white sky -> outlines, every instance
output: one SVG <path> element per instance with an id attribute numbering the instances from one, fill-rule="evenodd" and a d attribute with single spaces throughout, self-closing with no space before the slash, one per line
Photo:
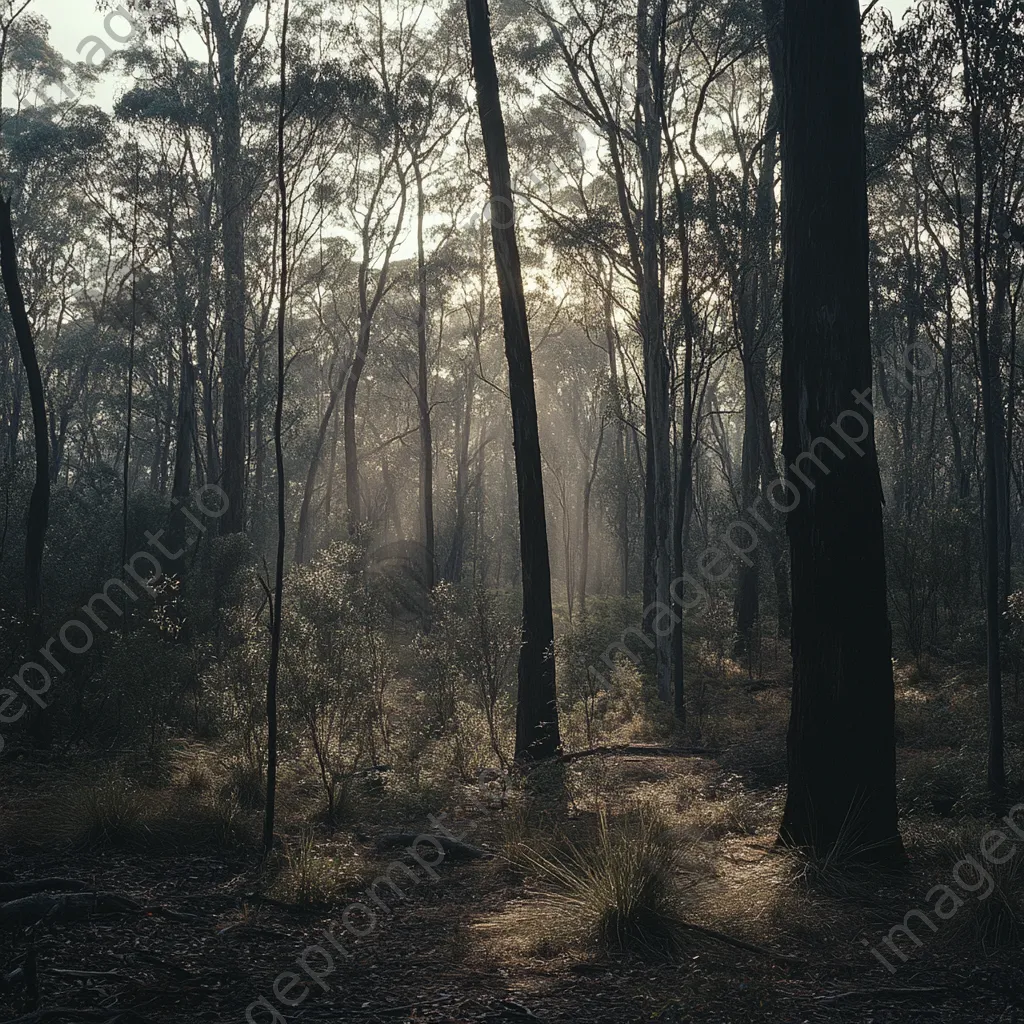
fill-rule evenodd
<path id="1" fill-rule="evenodd" d="M 113 48 L 117 46 L 116 41 L 108 38 L 104 28 L 105 14 L 96 9 L 95 0 L 33 0 L 30 10 L 46 18 L 51 27 L 50 44 L 68 60 L 77 61 L 90 51 L 88 47 L 78 51 L 79 46 L 85 38 L 91 35 L 99 36 Z M 888 8 L 897 21 L 910 5 L 911 0 L 880 0 L 879 6 Z M 114 85 L 104 82 L 94 100 L 108 106 L 114 92 Z M 114 31 L 123 35 L 127 26 L 122 18 L 116 18 L 112 24 Z M 862 0 L 862 7 L 866 6 L 866 0 Z"/>

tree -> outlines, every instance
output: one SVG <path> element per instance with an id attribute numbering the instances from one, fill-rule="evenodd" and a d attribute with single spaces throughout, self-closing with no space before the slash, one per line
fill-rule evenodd
<path id="1" fill-rule="evenodd" d="M 217 47 L 219 139 L 220 147 L 218 167 L 221 190 L 220 202 L 225 284 L 224 290 L 223 433 L 223 485 L 229 508 L 222 521 L 225 532 L 242 532 L 245 528 L 246 427 L 247 421 L 245 408 L 246 344 L 245 220 L 247 205 L 243 176 L 242 121 L 239 81 L 239 57 L 246 25 L 258 0 L 238 0 L 230 6 L 223 0 L 206 0 L 206 6 Z"/>
<path id="2" fill-rule="evenodd" d="M 974 181 L 971 265 L 981 385 L 981 403 L 985 430 L 984 451 L 984 570 L 988 696 L 988 738 L 987 785 L 994 799 L 1001 800 L 1005 787 L 1005 775 L 999 623 L 1001 614 L 999 592 L 1001 521 L 998 487 L 1003 435 L 1001 402 L 997 378 L 998 371 L 991 350 L 987 272 L 989 222 L 993 210 L 985 204 L 986 164 L 983 132 L 987 105 L 993 101 L 993 75 L 986 62 L 999 54 L 997 37 L 1003 28 L 998 19 L 962 0 L 951 0 L 963 70 L 963 92 L 968 108 Z"/>
<path id="3" fill-rule="evenodd" d="M 834 852 L 875 861 L 902 857 L 896 806 L 894 692 L 882 529 L 882 493 L 874 441 L 871 395 L 865 135 L 859 5 L 853 0 L 826 6 L 810 0 L 789 0 L 784 6 L 783 188 L 785 201 L 782 383 L 787 494 L 796 496 L 786 524 L 791 546 L 793 699 L 788 738 L 788 793 L 781 829 L 781 841 L 824 856 Z M 839 455 L 812 479 L 800 472 L 799 456 L 834 434 L 844 412 L 847 421 L 864 423 L 858 451 Z"/>
<path id="4" fill-rule="evenodd" d="M 556 691 L 550 570 L 537 413 L 528 322 L 517 239 L 505 127 L 501 107 L 487 0 L 467 0 L 467 16 L 478 107 L 491 191 L 491 230 L 500 296 L 509 379 L 518 499 L 523 602 L 522 639 L 518 667 L 518 698 L 515 757 L 521 763 L 556 755 L 560 747 Z"/>
<path id="5" fill-rule="evenodd" d="M 26 613 L 34 628 L 38 628 L 42 607 L 42 564 L 49 512 L 50 494 L 50 455 L 45 396 L 32 329 L 28 316 L 19 273 L 17 251 L 12 216 L 12 199 L 0 196 L 0 272 L 17 343 L 27 378 L 32 416 L 35 452 L 35 479 L 28 508 L 25 547 L 25 599 Z M 4 71 L 4 59 L 12 26 L 16 19 L 28 7 L 28 0 L 16 8 L 12 0 L 7 1 L 7 10 L 0 15 L 0 79 Z"/>
<path id="6" fill-rule="evenodd" d="M 262 854 L 267 859 L 272 853 L 275 815 L 277 756 L 277 691 L 283 612 L 283 589 L 286 530 L 286 486 L 282 440 L 285 376 L 285 328 L 288 293 L 289 192 L 286 177 L 285 152 L 285 130 L 287 114 L 287 41 L 289 10 L 289 0 L 284 0 L 280 45 L 280 93 L 277 132 L 278 147 L 277 178 L 281 223 L 279 302 L 277 317 L 277 395 L 274 424 L 277 489 L 277 537 L 274 592 L 270 606 L 271 622 L 270 652 L 267 686 L 267 782 Z"/>

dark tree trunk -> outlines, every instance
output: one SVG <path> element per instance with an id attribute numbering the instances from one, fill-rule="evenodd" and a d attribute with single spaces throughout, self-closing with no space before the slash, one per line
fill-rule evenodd
<path id="1" fill-rule="evenodd" d="M 20 283 L 10 199 L 0 199 L 0 268 L 15 335 L 26 373 L 32 414 L 35 452 L 35 480 L 30 499 L 26 529 L 25 572 L 24 584 L 26 611 L 31 624 L 37 629 L 42 608 L 42 563 L 50 502 L 49 442 L 44 391 L 35 346 Z"/>
<path id="2" fill-rule="evenodd" d="M 676 221 L 680 258 L 680 283 L 684 340 L 684 352 L 682 374 L 682 432 L 673 506 L 672 569 L 674 581 L 682 579 L 689 538 L 690 511 L 692 506 L 694 485 L 694 392 L 693 365 L 696 337 L 695 317 L 691 297 L 691 267 L 689 226 L 686 219 L 686 202 L 674 158 L 669 163 L 677 215 Z M 684 612 L 674 591 L 670 596 L 677 609 L 673 614 L 671 639 L 672 685 L 674 716 L 681 727 L 686 725 L 685 683 Z M 671 153 L 671 140 L 667 120 L 663 117 L 662 127 Z"/>
<path id="3" fill-rule="evenodd" d="M 578 605 L 581 618 L 586 616 L 586 603 L 589 568 L 590 538 L 590 508 L 594 483 L 596 479 L 603 442 L 605 425 L 602 417 L 598 439 L 589 473 L 585 481 L 582 505 L 582 519 L 580 541 L 580 562 L 578 586 Z"/>
<path id="4" fill-rule="evenodd" d="M 370 332 L 370 321 L 364 321 L 360 326 L 354 360 L 345 384 L 343 411 L 343 428 L 347 511 L 350 528 L 357 526 L 361 520 L 362 516 L 356 431 L 356 400 L 359 382 L 367 357 Z"/>
<path id="5" fill-rule="evenodd" d="M 469 366 L 465 374 L 465 398 L 462 415 L 462 422 L 458 431 L 459 445 L 456 463 L 455 507 L 455 517 L 451 543 L 445 565 L 445 579 L 453 583 L 461 582 L 465 558 L 468 489 L 469 485 L 469 453 L 472 413 L 475 391 L 475 371 Z"/>
<path id="6" fill-rule="evenodd" d="M 196 357 L 202 390 L 202 409 L 205 435 L 206 481 L 219 482 L 221 478 L 221 468 L 216 426 L 215 373 L 210 335 L 212 264 L 213 260 L 212 215 L 213 194 L 212 189 L 203 204 L 202 213 L 202 229 L 203 249 L 201 262 L 198 269 L 197 298 L 193 322 L 196 344 Z"/>
<path id="7" fill-rule="evenodd" d="M 131 240 L 131 285 L 128 366 L 126 389 L 126 422 L 122 472 L 122 565 L 126 565 L 129 555 L 129 512 L 130 472 L 134 386 L 137 321 L 137 284 L 135 263 L 137 254 L 138 227 L 139 182 L 140 162 L 139 153 L 136 145 L 134 176 L 134 198 Z M 159 441 L 156 446 L 159 451 Z"/>
<path id="8" fill-rule="evenodd" d="M 334 486 L 336 472 L 337 450 L 339 427 L 339 418 L 336 414 L 333 418 L 333 425 L 331 436 L 330 458 L 323 511 L 324 528 L 329 531 L 332 511 Z"/>
<path id="9" fill-rule="evenodd" d="M 427 328 L 428 298 L 424 235 L 425 200 L 422 173 L 418 162 L 414 161 L 413 167 L 417 186 L 417 275 L 418 285 L 417 334 L 418 359 L 417 364 L 417 394 L 420 441 L 420 485 L 422 537 L 424 546 L 424 580 L 428 591 L 433 590 L 435 582 L 435 536 L 433 494 L 433 455 L 431 413 L 429 401 L 428 350 Z"/>
<path id="10" fill-rule="evenodd" d="M 788 791 L 780 839 L 818 854 L 883 860 L 903 857 L 897 825 L 894 702 L 890 626 L 887 612 L 881 507 L 882 497 L 869 400 L 857 405 L 856 395 L 869 396 L 871 384 L 864 110 L 859 7 L 855 0 L 823 5 L 815 0 L 788 0 L 784 7 L 783 181 L 786 201 L 783 368 L 784 456 L 789 469 L 785 502 L 797 503 L 788 516 L 793 591 L 793 699 L 788 738 Z M 828 472 L 801 463 L 809 486 L 794 469 L 797 458 L 819 438 L 838 438 L 831 424 L 851 409 L 863 416 L 863 426 L 862 455 L 840 449 L 841 458 L 819 443 Z"/>
<path id="11" fill-rule="evenodd" d="M 740 515 L 750 508 L 757 496 L 761 465 L 760 427 L 757 404 L 756 385 L 753 379 L 758 369 L 754 364 L 755 354 L 748 346 L 744 337 L 744 425 L 741 460 Z M 737 576 L 737 588 L 734 604 L 736 635 L 733 649 L 734 657 L 746 657 L 751 648 L 753 631 L 760 612 L 759 589 L 759 551 L 748 562 L 741 563 Z"/>
<path id="12" fill-rule="evenodd" d="M 341 380 L 331 388 L 327 406 L 320 422 L 314 444 L 306 477 L 296 534 L 295 563 L 304 564 L 313 554 L 312 502 L 327 432 L 334 417 L 338 399 L 341 393 Z"/>
<path id="13" fill-rule="evenodd" d="M 271 635 L 266 697 L 267 713 L 267 758 L 266 799 L 262 846 L 263 860 L 269 858 L 273 848 L 275 817 L 277 763 L 277 689 L 283 613 L 283 584 L 286 534 L 285 501 L 286 487 L 282 441 L 282 429 L 285 377 L 285 329 L 288 288 L 288 245 L 289 201 L 285 170 L 286 72 L 289 0 L 284 0 L 280 48 L 280 90 L 277 131 L 277 177 L 281 222 L 280 288 L 277 321 L 277 387 L 274 426 L 277 490 L 277 537 L 274 594 L 271 610 Z"/>
<path id="14" fill-rule="evenodd" d="M 979 94 L 984 76 L 977 37 L 980 30 L 968 20 L 974 18 L 971 6 L 962 0 L 953 0 L 952 5 L 961 47 L 966 98 L 970 111 L 974 179 L 972 261 L 974 300 L 976 304 L 979 366 L 984 427 L 984 573 L 988 691 L 988 743 L 987 782 L 990 793 L 997 800 L 1001 800 L 1005 790 L 1005 774 L 999 624 L 999 556 L 1000 542 L 999 461 L 1001 450 L 999 439 L 1000 414 L 996 408 L 998 390 L 993 386 L 999 365 L 992 359 L 989 334 L 985 236 L 987 224 L 984 213 L 985 191 L 985 146 L 982 127 L 982 98 Z"/>
<path id="15" fill-rule="evenodd" d="M 523 589 L 523 629 L 518 668 L 518 697 L 515 754 L 518 763 L 554 756 L 561 750 L 556 693 L 550 570 L 534 378 L 526 306 L 514 220 L 508 153 L 486 0 L 467 0 L 467 14 L 478 105 L 491 189 L 491 229 L 500 297 L 508 368 L 519 507 L 520 547 Z"/>
<path id="16" fill-rule="evenodd" d="M 629 489 L 627 481 L 628 458 L 625 420 L 617 364 L 617 350 L 612 309 L 614 270 L 609 262 L 607 283 L 602 280 L 604 327 L 613 400 L 613 412 L 616 418 L 615 469 L 619 489 L 616 516 L 621 568 L 620 593 L 622 597 L 628 596 L 629 574 Z"/>
<path id="17" fill-rule="evenodd" d="M 220 154 L 221 216 L 224 282 L 224 353 L 222 369 L 223 418 L 222 422 L 223 464 L 222 485 L 228 504 L 220 526 L 227 533 L 244 531 L 246 522 L 244 505 L 247 419 L 245 405 L 246 348 L 245 343 L 246 300 L 245 295 L 245 216 L 247 203 L 244 196 L 241 127 L 242 123 L 237 61 L 239 46 L 246 22 L 256 0 L 242 0 L 233 20 L 226 17 L 220 0 L 209 0 L 208 8 L 217 45 L 218 71 L 218 113 L 220 121 Z"/>
<path id="18" fill-rule="evenodd" d="M 741 466 L 741 515 L 746 513 L 755 501 L 760 487 L 766 487 L 777 477 L 771 443 L 767 404 L 767 361 L 773 305 L 772 249 L 775 230 L 775 208 L 774 189 L 779 119 L 779 103 L 774 91 L 767 115 L 765 135 L 757 182 L 754 214 L 751 225 L 744 235 L 740 261 L 742 271 L 739 301 L 740 311 L 741 356 L 744 373 L 744 427 Z M 783 606 L 788 605 L 788 578 L 780 588 L 777 568 L 781 560 L 776 534 L 772 531 L 764 544 L 759 544 L 753 558 L 739 566 L 734 612 L 736 623 L 735 655 L 743 657 L 749 653 L 754 629 L 760 615 L 760 569 L 767 558 L 776 576 L 781 621 L 786 617 Z"/>
<path id="19" fill-rule="evenodd" d="M 195 427 L 195 371 L 188 353 L 187 344 L 183 331 L 181 351 L 181 379 L 177 414 L 172 498 L 178 501 L 172 506 L 168 547 L 172 552 L 180 550 L 184 545 L 186 530 L 182 506 L 189 494 L 192 456 L 192 444 Z"/>
<path id="20" fill-rule="evenodd" d="M 642 183 L 640 316 L 644 350 L 645 420 L 647 439 L 647 467 L 645 483 L 645 536 L 653 546 L 647 548 L 648 569 L 653 571 L 652 595 L 657 611 L 648 618 L 647 627 L 654 635 L 656 647 L 656 680 L 659 697 L 668 704 L 672 697 L 671 629 L 665 630 L 662 624 L 670 614 L 672 488 L 669 403 L 669 362 L 664 339 L 663 291 L 661 277 L 661 212 L 659 208 L 663 95 L 663 39 L 666 15 L 666 0 L 654 0 L 656 10 L 652 17 L 646 0 L 642 0 L 637 9 L 637 104 L 642 113 L 639 143 Z M 647 507 L 652 507 L 653 514 L 648 522 Z"/>

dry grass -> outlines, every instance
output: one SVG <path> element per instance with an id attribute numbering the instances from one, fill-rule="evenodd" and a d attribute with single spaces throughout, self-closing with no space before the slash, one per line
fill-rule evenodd
<path id="1" fill-rule="evenodd" d="M 619 952 L 637 950 L 671 952 L 680 946 L 683 932 L 684 889 L 681 853 L 661 814 L 648 804 L 637 804 L 613 820 L 603 808 L 598 814 L 596 831 L 591 840 L 538 845 L 523 843 L 518 850 L 523 864 L 534 877 L 537 920 L 546 924 L 549 934 Z"/>
<path id="2" fill-rule="evenodd" d="M 77 844 L 125 848 L 145 842 L 147 828 L 147 804 L 145 798 L 125 781 L 118 779 L 111 779 L 80 792 L 78 801 L 68 806 L 66 823 L 69 828 L 69 836 Z"/>
<path id="3" fill-rule="evenodd" d="M 287 901 L 302 909 L 317 909 L 330 906 L 338 901 L 347 887 L 358 879 L 357 861 L 354 852 L 329 852 L 317 843 L 315 830 L 305 828 L 298 837 L 286 844 L 281 871 L 271 882 L 269 887 L 276 897 Z"/>
<path id="4" fill-rule="evenodd" d="M 256 768 L 246 764 L 239 762 L 231 766 L 227 782 L 222 789 L 221 795 L 235 799 L 244 810 L 259 810 L 264 806 L 266 799 L 266 790 L 262 772 Z"/>
<path id="5" fill-rule="evenodd" d="M 949 938 L 985 952 L 1017 945 L 1024 939 L 1024 853 L 1018 845 L 1017 852 L 1003 864 L 989 863 L 980 851 L 980 838 L 989 828 L 983 823 L 977 830 L 964 831 L 940 844 L 938 853 L 947 866 L 948 886 L 962 902 L 948 922 Z M 1007 846 L 998 855 L 1004 857 L 1011 847 Z"/>
<path id="6" fill-rule="evenodd" d="M 256 847 L 252 815 L 247 815 L 234 799 L 192 789 L 151 790 L 139 788 L 116 775 L 92 785 L 69 784 L 52 801 L 16 810 L 4 827 L 8 839 L 30 847 L 57 847 L 141 850 L 156 854 L 210 850 L 227 851 Z"/>

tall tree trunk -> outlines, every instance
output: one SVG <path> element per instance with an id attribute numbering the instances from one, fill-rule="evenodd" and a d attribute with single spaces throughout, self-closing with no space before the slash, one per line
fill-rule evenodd
<path id="1" fill-rule="evenodd" d="M 523 587 L 522 641 L 518 666 L 518 695 L 515 756 L 520 763 L 553 756 L 561 749 L 556 692 L 550 568 L 534 378 L 526 306 L 514 220 L 512 192 L 505 128 L 500 104 L 498 80 L 491 39 L 487 0 L 467 0 L 466 5 L 477 98 L 491 191 L 491 230 L 501 304 L 509 380 L 519 506 L 520 549 Z"/>
<path id="2" fill-rule="evenodd" d="M 271 643 L 266 694 L 267 714 L 267 786 L 262 848 L 263 860 L 269 858 L 273 848 L 275 815 L 277 762 L 277 689 L 283 613 L 283 584 L 286 534 L 285 503 L 286 486 L 282 442 L 285 371 L 285 327 L 288 291 L 288 254 L 289 201 L 285 170 L 285 150 L 287 43 L 289 0 L 284 0 L 280 47 L 280 92 L 277 131 L 277 180 L 281 215 L 280 290 L 277 323 L 277 387 L 274 428 L 277 488 L 277 540 L 274 591 L 271 613 Z"/>
<path id="3" fill-rule="evenodd" d="M 786 502 L 795 503 L 786 520 L 791 547 L 793 607 L 792 644 L 794 683 L 788 742 L 788 790 L 780 839 L 817 854 L 876 860 L 903 858 L 897 826 L 894 701 L 890 626 L 887 614 L 880 483 L 870 402 L 871 350 L 869 327 L 868 234 L 860 15 L 857 0 L 823 5 L 816 0 L 787 0 L 784 6 L 783 182 L 786 201 L 783 364 L 784 455 L 788 466 Z M 863 454 L 823 452 L 832 464 L 802 476 L 797 458 L 831 436 L 839 415 L 856 409 L 860 395 Z"/>
<path id="4" fill-rule="evenodd" d="M 234 18 L 229 20 L 222 9 L 222 0 L 209 0 L 208 9 L 217 46 L 218 74 L 218 112 L 220 123 L 220 153 L 221 215 L 224 285 L 224 352 L 222 370 L 223 417 L 222 421 L 223 465 L 222 485 L 228 502 L 220 527 L 227 533 L 244 531 L 246 522 L 244 499 L 245 486 L 247 421 L 245 403 L 246 350 L 245 339 L 246 302 L 245 297 L 245 217 L 247 205 L 242 177 L 241 109 L 238 80 L 238 50 L 246 22 L 254 6 L 254 0 L 242 0 Z"/>
<path id="5" fill-rule="evenodd" d="M 312 555 L 314 546 L 312 535 L 312 502 L 327 432 L 333 419 L 342 388 L 344 376 L 331 387 L 326 409 L 320 421 L 306 477 L 296 534 L 295 563 L 304 564 Z"/>
<path id="6" fill-rule="evenodd" d="M 455 514 L 451 543 L 446 561 L 444 575 L 446 580 L 453 583 L 461 582 L 464 567 L 469 479 L 469 455 L 470 437 L 475 390 L 475 372 L 472 366 L 468 366 L 465 373 L 465 398 L 462 413 L 462 423 L 458 431 L 459 445 L 456 463 Z"/>
<path id="7" fill-rule="evenodd" d="M 339 429 L 339 418 L 336 414 L 333 418 L 333 425 L 331 433 L 330 459 L 323 510 L 324 528 L 329 532 L 332 509 L 334 486 L 336 471 L 338 437 Z"/>
<path id="8" fill-rule="evenodd" d="M 665 347 L 661 260 L 660 184 L 663 83 L 662 50 L 667 0 L 655 0 L 658 9 L 651 18 L 647 0 L 640 0 L 637 13 L 637 101 L 643 117 L 639 141 L 643 194 L 641 210 L 641 246 L 642 274 L 640 304 L 641 331 L 643 339 L 646 400 L 647 464 L 645 504 L 653 503 L 653 517 L 646 529 L 653 531 L 646 557 L 654 572 L 653 595 L 656 610 L 646 625 L 654 635 L 656 648 L 656 679 L 659 696 L 667 703 L 672 696 L 671 631 L 659 625 L 669 618 L 671 603 L 670 525 L 672 502 L 669 400 L 669 362 Z"/>
<path id="9" fill-rule="evenodd" d="M 486 568 L 486 559 L 482 542 L 485 509 L 486 453 L 488 438 L 487 424 L 485 423 L 481 431 L 476 456 L 476 495 L 474 521 L 473 552 L 473 586 L 483 586 Z"/>
<path id="10" fill-rule="evenodd" d="M 693 493 L 694 405 L 693 358 L 695 342 L 695 328 L 690 293 L 690 259 L 689 236 L 683 214 L 682 196 L 677 179 L 673 171 L 673 182 L 676 194 L 678 219 L 677 229 L 680 241 L 684 339 L 683 384 L 682 394 L 683 412 L 681 447 L 673 506 L 672 568 L 674 580 L 683 578 L 685 554 L 688 544 L 689 509 Z M 679 609 L 674 615 L 671 639 L 673 704 L 675 717 L 681 727 L 686 724 L 684 624 L 683 610 Z M 673 593 L 673 602 L 679 603 Z"/>
<path id="11" fill-rule="evenodd" d="M 582 503 L 582 517 L 580 543 L 580 562 L 578 586 L 578 605 L 581 618 L 586 616 L 586 602 L 589 568 L 590 540 L 590 509 L 593 486 L 596 479 L 605 430 L 605 421 L 602 415 L 598 439 L 589 473 L 585 481 Z"/>
<path id="12" fill-rule="evenodd" d="M 984 434 L 984 573 L 988 691 L 988 743 L 987 782 L 990 793 L 997 801 L 1002 799 L 1005 789 L 1005 776 L 999 624 L 999 573 L 1000 511 L 998 480 L 999 443 L 998 438 L 999 417 L 995 408 L 996 394 L 993 384 L 998 367 L 992 359 L 989 335 L 984 203 L 985 199 L 985 151 L 982 128 L 982 98 L 979 94 L 983 75 L 977 51 L 976 28 L 967 22 L 973 12 L 965 0 L 953 0 L 952 5 L 960 41 L 966 99 L 970 114 L 974 180 L 972 257 Z"/>
<path id="13" fill-rule="evenodd" d="M 957 486 L 957 495 L 959 503 L 964 503 L 970 496 L 970 477 L 964 456 L 961 434 L 955 408 L 953 368 L 952 359 L 955 335 L 953 308 L 953 292 L 947 254 L 945 249 L 940 249 L 940 256 L 942 278 L 946 283 L 946 292 L 944 302 L 944 319 L 945 327 L 943 339 L 942 361 L 943 369 L 943 395 L 945 411 L 953 449 L 953 463 Z"/>
<path id="14" fill-rule="evenodd" d="M 752 364 L 755 357 L 752 348 L 746 351 L 743 358 L 744 388 L 744 424 L 741 459 L 740 514 L 751 507 L 756 498 L 760 477 L 761 461 L 760 425 L 753 378 L 758 369 Z M 740 565 L 737 576 L 737 588 L 734 603 L 734 612 L 736 631 L 733 653 L 736 658 L 746 657 L 751 649 L 753 632 L 760 610 L 759 589 L 760 559 L 755 551 L 755 557 Z M 747 349 L 747 339 L 743 339 L 742 346 Z"/>
<path id="15" fill-rule="evenodd" d="M 127 383 L 126 388 L 126 422 L 122 472 L 122 566 L 126 565 L 129 557 L 129 511 L 130 471 L 134 385 L 137 312 L 137 274 L 136 261 L 137 255 L 140 155 L 136 144 L 134 176 L 134 198 L 130 257 L 132 261 Z"/>
<path id="16" fill-rule="evenodd" d="M 192 444 L 195 427 L 195 371 L 188 352 L 186 332 L 183 328 L 181 347 L 181 376 L 175 436 L 174 470 L 172 488 L 173 505 L 170 520 L 168 549 L 172 551 L 180 550 L 184 546 L 186 532 L 185 521 L 182 507 L 189 494 L 192 456 Z"/>
<path id="17" fill-rule="evenodd" d="M 203 203 L 201 219 L 203 246 L 201 263 L 198 269 L 197 296 L 193 324 L 196 343 L 196 357 L 202 389 L 202 410 L 205 436 L 206 481 L 219 482 L 221 478 L 221 467 L 216 424 L 215 381 L 216 373 L 213 364 L 213 353 L 210 335 L 212 270 L 213 256 L 212 219 L 213 192 L 212 187 Z"/>
<path id="18" fill-rule="evenodd" d="M 609 261 L 607 282 L 601 277 L 605 339 L 609 363 L 610 378 L 613 400 L 613 410 L 616 420 L 615 457 L 615 473 L 619 489 L 616 520 L 620 552 L 620 593 L 622 597 L 628 596 L 629 571 L 629 493 L 627 467 L 627 446 L 625 416 L 619 382 L 616 343 L 612 309 L 614 274 L 613 267 Z"/>
<path id="19" fill-rule="evenodd" d="M 759 486 L 768 486 L 776 477 L 768 417 L 766 384 L 768 347 L 772 314 L 772 242 L 775 230 L 775 208 L 774 191 L 779 113 L 779 104 L 774 92 L 767 116 L 761 163 L 758 175 L 753 223 L 745 239 L 749 254 L 740 258 L 743 268 L 740 323 L 745 396 L 743 446 L 741 462 L 741 512 L 749 509 L 756 499 Z M 742 563 L 739 570 L 736 600 L 734 606 L 737 634 L 735 652 L 739 657 L 748 653 L 754 628 L 760 614 L 759 581 L 761 564 L 766 555 L 775 573 L 780 607 L 780 620 L 784 619 L 783 606 L 788 604 L 788 578 L 782 573 L 784 586 L 780 588 L 777 568 L 782 558 L 774 531 L 765 545 L 759 545 L 751 564 Z"/>
<path id="20" fill-rule="evenodd" d="M 433 495 L 433 456 L 431 414 L 429 395 L 427 319 L 428 309 L 428 297 L 424 234 L 425 202 L 422 172 L 418 160 L 414 158 L 413 165 L 417 190 L 417 270 L 418 292 L 417 327 L 417 398 L 419 418 L 420 450 L 420 492 L 422 537 L 424 548 L 424 579 L 428 592 L 433 590 L 435 582 L 435 537 Z"/>
<path id="21" fill-rule="evenodd" d="M 343 410 L 343 429 L 347 512 L 350 529 L 356 527 L 362 519 L 362 514 L 356 429 L 356 397 L 361 376 L 367 357 L 370 333 L 370 322 L 363 317 L 360 326 L 354 359 L 345 383 Z"/>
<path id="22" fill-rule="evenodd" d="M 1000 612 L 1005 613 L 1009 595 L 1012 591 L 1011 509 L 1010 498 L 1009 463 L 1007 448 L 1007 422 L 1004 406 L 1002 381 L 999 370 L 1004 350 L 1004 345 L 1010 338 L 1010 274 L 1009 251 L 1005 240 L 996 238 L 994 259 L 992 313 L 989 324 L 989 364 L 993 371 L 992 384 L 992 407 L 996 447 L 996 487 L 999 512 L 1000 594 Z"/>
<path id="23" fill-rule="evenodd" d="M 25 568 L 24 588 L 26 611 L 32 628 L 38 630 L 42 607 L 42 564 L 50 501 L 49 442 L 44 391 L 34 342 L 21 287 L 11 212 L 11 200 L 0 198 L 0 271 L 16 338 L 27 378 L 33 425 L 35 452 L 35 479 L 29 505 L 26 529 Z"/>

